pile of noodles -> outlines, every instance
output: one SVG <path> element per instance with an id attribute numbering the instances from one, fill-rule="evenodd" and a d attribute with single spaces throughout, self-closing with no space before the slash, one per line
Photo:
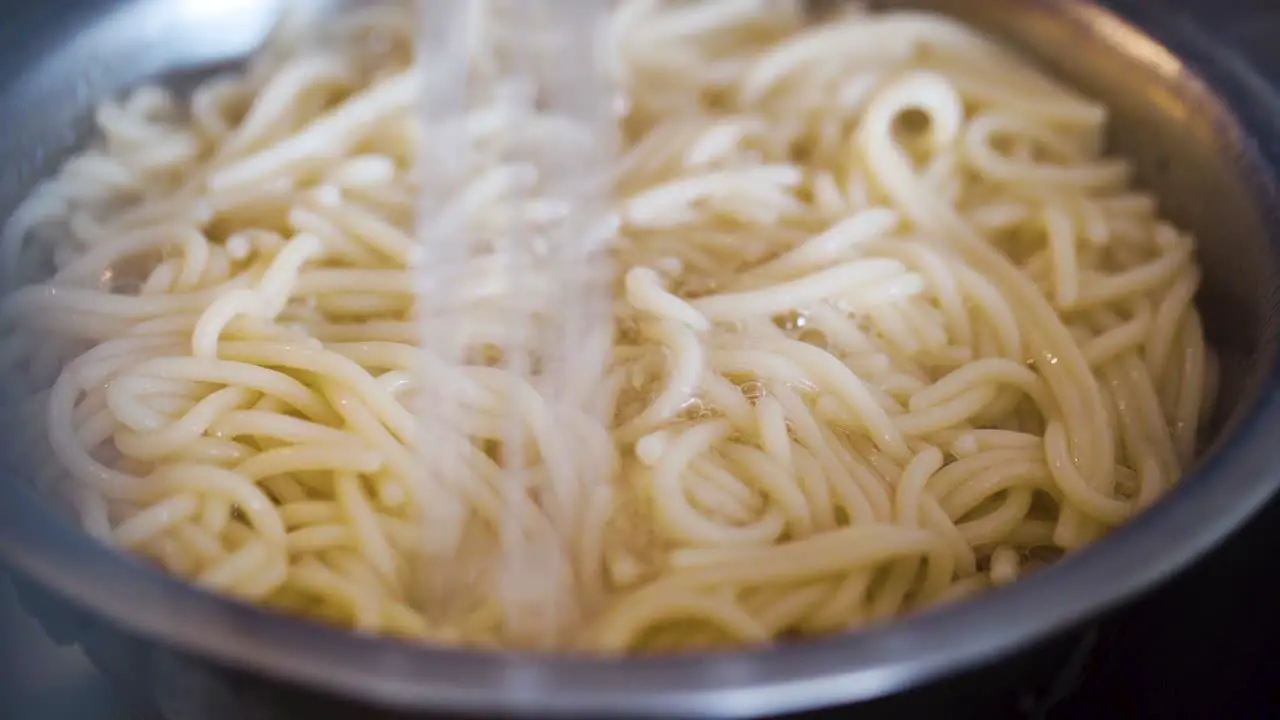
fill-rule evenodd
<path id="1" fill-rule="evenodd" d="M 616 136 L 608 139 L 498 87 L 470 99 L 466 115 L 421 122 L 424 64 L 414 63 L 414 19 L 402 4 L 377 5 L 319 25 L 286 25 L 242 72 L 206 79 L 188 98 L 148 85 L 98 108 L 94 141 L 34 191 L 5 228 L 0 263 L 13 292 L 0 309 L 6 403 L 21 414 L 6 434 L 20 448 L 50 448 L 39 482 L 72 508 L 89 533 L 213 591 L 357 630 L 448 643 L 629 652 L 739 644 L 856 628 L 1006 583 L 1100 537 L 1165 494 L 1192 460 L 1216 390 L 1216 367 L 1192 300 L 1200 278 L 1190 236 L 1160 219 L 1154 198 L 1133 188 L 1129 163 L 1102 154 L 1107 109 L 1064 88 L 978 33 L 930 13 L 850 13 L 812 26 L 797 2 L 626 0 L 601 32 L 619 97 Z M 505 222 L 564 223 L 515 148 L 586 152 L 620 143 L 599 246 L 610 253 L 594 279 L 614 289 L 612 343 L 602 380 L 576 399 L 531 382 L 503 361 L 516 311 L 546 323 L 564 314 L 554 278 L 512 272 L 500 250 Z M 445 178 L 470 236 L 490 239 L 492 251 L 425 268 L 431 240 L 414 230 L 425 181 Z M 498 16 L 467 39 L 479 73 L 500 54 L 506 28 Z M 515 547 L 530 549 L 542 596 L 522 598 L 507 561 Z M 453 175 L 425 160 L 443 139 L 464 144 L 474 161 Z M 454 289 L 449 306 L 431 305 L 431 273 Z M 518 453 L 501 441 L 512 422 L 529 438 Z M 432 349 L 443 327 L 453 334 L 456 358 Z"/>

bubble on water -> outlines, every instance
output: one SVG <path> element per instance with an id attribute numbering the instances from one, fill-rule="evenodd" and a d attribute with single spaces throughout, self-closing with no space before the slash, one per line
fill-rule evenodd
<path id="1" fill-rule="evenodd" d="M 784 421 L 785 428 L 789 438 L 798 443 L 803 442 L 794 424 L 789 418 Z"/>
<path id="2" fill-rule="evenodd" d="M 830 348 L 828 337 L 824 332 L 814 329 L 807 329 L 799 334 L 798 339 L 803 342 L 825 350 Z"/>
<path id="3" fill-rule="evenodd" d="M 778 317 L 776 320 L 777 325 L 784 330 L 790 332 L 804 329 L 809 323 L 808 317 L 802 313 L 792 311 Z"/>
<path id="4" fill-rule="evenodd" d="M 695 396 L 685 402 L 680 408 L 679 415 L 684 419 L 696 421 L 711 418 L 716 416 L 716 412 L 712 406 L 699 397 Z"/>

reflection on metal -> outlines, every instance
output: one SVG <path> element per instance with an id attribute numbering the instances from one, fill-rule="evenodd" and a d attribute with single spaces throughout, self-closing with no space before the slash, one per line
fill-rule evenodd
<path id="1" fill-rule="evenodd" d="M 1170 50 L 1126 23 L 1120 22 L 1112 15 L 1092 6 L 1084 6 L 1078 13 L 1090 30 L 1100 38 L 1120 48 L 1133 62 L 1144 66 L 1165 82 L 1151 83 L 1142 88 L 1144 96 L 1152 102 L 1156 103 L 1172 116 L 1180 120 L 1186 120 L 1193 110 L 1187 105 L 1185 96 L 1169 90 L 1168 83 L 1175 83 L 1185 79 L 1187 74 L 1184 64 Z"/>
<path id="2" fill-rule="evenodd" d="M 1173 53 L 1150 37 L 1140 32 L 1126 23 L 1118 21 L 1115 16 L 1094 6 L 1082 4 L 1078 14 L 1094 34 L 1120 48 L 1134 61 L 1144 64 L 1169 81 L 1175 81 L 1183 76 L 1185 70 L 1184 64 Z"/>

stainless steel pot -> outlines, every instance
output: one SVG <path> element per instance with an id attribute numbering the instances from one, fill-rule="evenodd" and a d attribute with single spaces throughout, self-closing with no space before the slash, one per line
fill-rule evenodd
<path id="1" fill-rule="evenodd" d="M 480 653 L 418 647 L 346 634 L 212 597 L 94 543 L 34 497 L 18 474 L 0 478 L 0 556 L 23 580 L 34 609 L 56 636 L 82 644 L 108 673 L 133 683 L 174 720 L 285 717 L 300 703 L 366 717 L 447 711 L 537 716 L 733 716 L 769 714 L 872 700 L 921 686 L 1002 658 L 1088 620 L 1168 579 L 1245 522 L 1280 486 L 1280 385 L 1276 374 L 1280 288 L 1280 222 L 1274 174 L 1280 160 L 1280 97 L 1236 56 L 1154 0 L 1114 0 L 1109 7 L 1068 0 L 922 0 L 904 3 L 947 11 L 1009 40 L 1115 111 L 1114 148 L 1138 161 L 1143 182 L 1159 192 L 1168 215 L 1199 233 L 1206 281 L 1200 302 L 1207 330 L 1222 356 L 1225 377 L 1217 441 L 1192 475 L 1161 504 L 1097 545 L 1042 573 L 973 601 L 856 635 L 697 657 L 615 660 Z M 0 31 L 0 193 L 0 218 L 82 139 L 93 103 L 145 78 L 232 62 L 250 52 L 265 35 L 284 0 L 50 0 L 4 8 Z"/>

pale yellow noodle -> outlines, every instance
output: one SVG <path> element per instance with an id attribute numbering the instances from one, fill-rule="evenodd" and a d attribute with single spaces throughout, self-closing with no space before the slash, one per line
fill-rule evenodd
<path id="1" fill-rule="evenodd" d="M 612 141 L 498 86 L 510 28 L 495 3 L 466 43 L 477 81 L 466 114 L 422 116 L 430 61 L 414 57 L 412 3 L 387 2 L 322 27 L 289 25 L 241 71 L 207 79 L 186 99 L 147 85 L 101 107 L 94 142 L 31 193 L 0 236 L 0 275 L 12 292 L 0 307 L 2 395 L 15 410 L 6 438 L 50 455 L 30 474 L 92 534 L 209 589 L 354 630 L 458 645 L 614 652 L 689 650 L 851 630 L 1016 581 L 1053 557 L 1095 541 L 1163 496 L 1195 462 L 1221 383 L 1194 300 L 1201 281 L 1193 238 L 1161 219 L 1155 198 L 1131 187 L 1132 165 L 1103 152 L 1108 109 L 1064 87 L 983 35 L 938 14 L 849 10 L 813 26 L 798 2 L 622 0 L 601 40 L 620 101 L 609 216 L 591 219 L 590 239 L 616 269 L 578 267 L 614 296 L 597 307 L 564 307 L 562 282 L 502 251 L 513 220 L 556 238 L 581 217 L 528 163 L 541 152 L 568 158 Z M 594 338 L 554 368 L 538 350 L 599 312 L 613 314 L 613 340 Z M 434 263 L 444 232 L 476 253 L 455 264 Z M 419 205 L 442 208 L 438 224 L 414 225 Z M 590 362 L 608 354 L 602 383 L 589 379 Z M 447 153 L 462 149 L 477 163 L 453 164 Z"/>

